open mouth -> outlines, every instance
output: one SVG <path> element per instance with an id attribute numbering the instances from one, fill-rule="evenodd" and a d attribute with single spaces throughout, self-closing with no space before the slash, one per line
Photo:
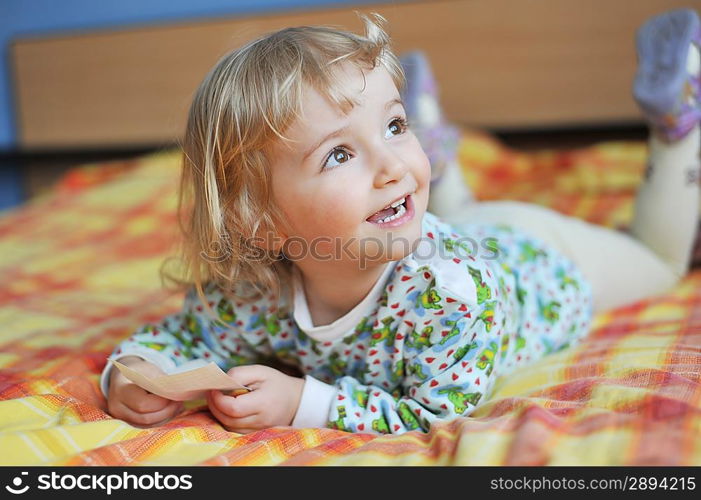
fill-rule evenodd
<path id="1" fill-rule="evenodd" d="M 365 220 L 374 224 L 386 227 L 395 227 L 404 223 L 412 218 L 414 213 L 413 206 L 413 200 L 411 195 L 406 195 L 370 216 Z"/>

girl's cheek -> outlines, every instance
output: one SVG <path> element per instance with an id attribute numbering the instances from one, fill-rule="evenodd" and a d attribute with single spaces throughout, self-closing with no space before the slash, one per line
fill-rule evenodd
<path id="1" fill-rule="evenodd" d="M 314 227 L 315 231 L 321 234 L 332 234 L 336 232 L 338 228 L 343 226 L 344 222 L 347 218 L 348 201 L 346 197 L 339 194 L 334 196 L 326 197 L 322 199 L 317 198 L 315 203 L 307 205 L 303 215 L 304 220 L 309 222 L 309 228 Z"/>
<path id="2" fill-rule="evenodd" d="M 412 169 L 420 185 L 428 184 L 431 174 L 431 168 L 430 163 L 426 154 L 416 138 L 417 137 L 413 137 L 412 149 L 407 157 L 412 163 Z"/>
<path id="3" fill-rule="evenodd" d="M 337 226 L 339 222 L 339 218 L 335 214 L 335 210 L 331 207 L 328 208 L 330 209 L 324 210 L 324 214 L 320 214 L 320 221 L 322 229 L 325 228 L 333 229 Z"/>
<path id="4" fill-rule="evenodd" d="M 422 179 L 426 184 L 429 182 L 431 174 L 431 166 L 429 160 L 422 148 L 420 150 L 420 154 L 419 158 L 421 159 L 421 166 L 420 170 L 422 174 Z"/>

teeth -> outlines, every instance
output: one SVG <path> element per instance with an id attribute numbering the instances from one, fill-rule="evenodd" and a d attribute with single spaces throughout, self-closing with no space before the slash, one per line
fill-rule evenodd
<path id="1" fill-rule="evenodd" d="M 399 200 L 398 200 L 390 205 L 390 207 L 395 208 L 400 205 L 404 203 L 405 199 L 404 197 Z"/>
<path id="2" fill-rule="evenodd" d="M 396 219 L 402 216 L 406 212 L 406 208 L 402 205 L 401 204 L 395 214 L 388 217 L 380 220 L 379 222 L 382 223 L 386 223 Z"/>

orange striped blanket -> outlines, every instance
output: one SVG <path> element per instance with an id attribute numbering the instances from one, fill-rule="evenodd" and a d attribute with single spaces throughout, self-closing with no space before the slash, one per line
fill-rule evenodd
<path id="1" fill-rule="evenodd" d="M 329 429 L 272 428 L 246 436 L 225 431 L 198 401 L 189 405 L 185 414 L 158 428 L 141 429 L 111 418 L 98 388 L 98 376 L 114 346 L 141 323 L 155 320 L 180 308 L 182 297 L 162 290 L 157 271 L 164 257 L 175 251 L 175 194 L 180 161 L 176 152 L 164 152 L 128 162 L 87 165 L 71 170 L 52 191 L 20 208 L 0 215 L 0 447 L 1 465 L 224 465 L 379 464 L 394 465 L 701 464 L 701 272 L 693 272 L 671 293 L 598 316 L 586 342 L 498 380 L 493 396 L 469 417 L 434 426 L 428 434 L 412 432 L 399 436 L 351 434 Z M 646 145 L 635 142 L 604 143 L 578 150 L 523 153 L 512 151 L 485 134 L 465 131 L 461 145 L 461 160 L 466 178 L 480 199 L 510 198 L 534 202 L 608 226 L 623 226 L 630 220 L 633 195 L 641 178 Z"/>

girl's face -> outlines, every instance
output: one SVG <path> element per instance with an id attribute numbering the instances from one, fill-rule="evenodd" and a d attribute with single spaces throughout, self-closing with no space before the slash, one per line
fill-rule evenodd
<path id="1" fill-rule="evenodd" d="M 421 236 L 421 223 L 428 201 L 430 170 L 429 162 L 416 137 L 406 126 L 406 115 L 397 89 L 388 71 L 381 66 L 362 72 L 357 66 L 346 63 L 339 69 L 343 84 L 342 92 L 357 103 L 347 114 L 308 85 L 304 91 L 302 115 L 284 134 L 294 142 L 276 144 L 271 154 L 273 195 L 291 226 L 291 234 L 282 235 L 287 241 L 286 255 L 293 260 L 305 259 L 378 262 L 399 260 L 413 251 Z M 383 210 L 404 199 L 400 206 Z M 386 219 L 396 213 L 394 220 Z"/>

